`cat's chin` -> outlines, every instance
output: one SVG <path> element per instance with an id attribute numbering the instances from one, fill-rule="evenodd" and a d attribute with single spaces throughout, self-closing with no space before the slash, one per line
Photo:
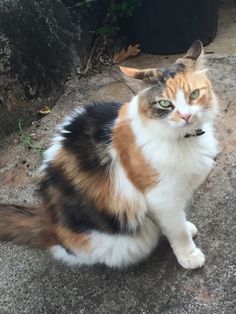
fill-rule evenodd
<path id="1" fill-rule="evenodd" d="M 183 127 L 183 130 L 188 133 L 194 132 L 198 129 L 202 129 L 202 125 L 200 124 L 195 123 L 191 125 L 185 125 L 187 126 Z"/>
<path id="2" fill-rule="evenodd" d="M 189 123 L 182 127 L 183 130 L 188 132 L 195 131 L 197 129 L 201 129 L 202 127 L 202 125 L 198 123 Z"/>

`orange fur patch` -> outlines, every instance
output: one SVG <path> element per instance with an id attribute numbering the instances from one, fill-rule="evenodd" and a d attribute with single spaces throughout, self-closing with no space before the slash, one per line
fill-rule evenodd
<path id="1" fill-rule="evenodd" d="M 114 185 L 113 180 L 112 174 L 107 173 L 107 176 L 96 174 L 82 170 L 80 166 L 79 158 L 76 158 L 73 154 L 69 152 L 64 149 L 61 149 L 54 160 L 54 164 L 62 169 L 64 174 L 74 186 L 76 188 L 83 191 L 87 198 L 91 199 L 95 204 L 99 210 L 103 210 L 112 213 L 117 214 L 121 220 L 131 221 L 136 219 L 137 210 L 139 209 L 137 204 L 133 200 L 129 200 L 122 197 L 114 190 L 115 184 Z"/>
<path id="2" fill-rule="evenodd" d="M 199 98 L 197 99 L 197 103 L 202 105 L 209 106 L 207 105 L 211 102 L 209 102 L 209 98 L 208 95 L 204 94 Z"/>
<path id="3" fill-rule="evenodd" d="M 55 231 L 56 233 L 58 238 L 64 246 L 69 248 L 72 249 L 78 249 L 88 252 L 92 249 L 91 248 L 89 238 L 89 236 L 85 234 L 81 233 L 82 234 L 72 232 L 72 231 L 62 226 L 58 225 L 55 227 Z"/>
<path id="4" fill-rule="evenodd" d="M 107 196 L 110 190 L 110 176 L 105 177 L 98 174 L 92 174 L 81 169 L 80 165 L 79 158 L 74 156 L 74 155 L 65 149 L 61 149 L 54 160 L 54 164 L 60 167 L 65 175 L 73 185 L 73 186 L 86 192 L 91 199 L 96 200 L 96 205 L 100 208 L 106 207 L 107 200 Z"/>
<path id="5" fill-rule="evenodd" d="M 171 100 L 175 99 L 178 89 L 180 89 L 184 92 L 187 103 L 192 104 L 206 105 L 210 105 L 211 99 L 211 85 L 205 74 L 200 72 L 186 71 L 188 72 L 179 73 L 173 78 L 169 78 L 166 83 L 166 86 L 162 93 L 163 98 L 167 98 Z M 190 101 L 189 97 L 192 91 L 197 90 L 195 89 L 200 89 L 202 94 L 201 97 L 197 98 L 196 100 Z"/>
<path id="6" fill-rule="evenodd" d="M 118 152 L 121 163 L 125 170 L 127 176 L 130 180 L 141 192 L 145 192 L 155 185 L 158 181 L 158 175 L 155 170 L 151 167 L 145 159 L 140 149 L 136 143 L 135 137 L 130 126 L 130 122 L 127 116 L 127 112 L 129 104 L 124 104 L 119 113 L 118 121 L 115 127 L 113 136 L 113 140 L 114 146 Z"/>
<path id="7" fill-rule="evenodd" d="M 150 69 L 152 68 L 144 69 L 139 69 L 127 67 L 120 66 L 120 69 L 123 73 L 132 78 L 143 80 L 148 80 L 153 77 L 157 77 L 160 73 L 161 72 L 157 69 Z"/>
<path id="8" fill-rule="evenodd" d="M 184 92 L 186 97 L 189 98 L 190 90 L 191 92 L 191 87 L 187 79 L 187 76 L 185 72 L 184 73 L 180 73 L 178 74 L 173 78 L 169 78 L 166 83 L 166 87 L 164 91 L 164 95 L 168 97 L 166 98 L 173 99 L 174 99 L 178 90 L 179 89 L 180 89 Z"/>
<path id="9" fill-rule="evenodd" d="M 173 112 L 171 116 L 171 120 L 177 122 L 181 120 L 182 119 L 180 114 L 179 111 L 174 111 L 176 112 Z"/>

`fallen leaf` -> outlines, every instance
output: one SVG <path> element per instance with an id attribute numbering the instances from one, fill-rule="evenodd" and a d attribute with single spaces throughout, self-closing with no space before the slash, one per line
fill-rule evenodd
<path id="1" fill-rule="evenodd" d="M 116 63 L 120 63 L 124 61 L 128 58 L 132 56 L 135 56 L 139 54 L 141 50 L 139 47 L 139 44 L 135 45 L 129 45 L 127 49 L 123 49 L 115 54 L 113 58 L 113 62 Z"/>
<path id="2" fill-rule="evenodd" d="M 44 115 L 45 115 L 49 114 L 51 111 L 49 107 L 48 106 L 44 106 L 39 110 L 36 112 Z"/>

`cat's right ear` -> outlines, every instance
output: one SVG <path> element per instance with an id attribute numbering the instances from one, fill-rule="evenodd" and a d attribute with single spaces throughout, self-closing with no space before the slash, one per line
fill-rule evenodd
<path id="1" fill-rule="evenodd" d="M 161 74 L 159 70 L 157 69 L 150 69 L 152 68 L 146 69 L 139 69 L 127 67 L 120 66 L 120 70 L 125 74 L 131 78 L 147 81 L 152 81 L 153 78 L 156 78 Z"/>
<path id="2" fill-rule="evenodd" d="M 188 67 L 186 68 L 191 68 L 197 70 L 204 70 L 205 66 L 205 57 L 204 53 L 203 46 L 200 40 L 196 40 L 188 50 L 183 58 L 178 59 L 177 62 L 178 63 L 182 63 Z"/>
<path id="3" fill-rule="evenodd" d="M 194 60 L 192 61 L 197 61 L 198 59 L 204 55 L 203 46 L 201 41 L 199 40 L 195 40 L 197 41 L 194 41 L 192 45 L 188 50 L 185 56 L 184 57 L 184 58 Z"/>

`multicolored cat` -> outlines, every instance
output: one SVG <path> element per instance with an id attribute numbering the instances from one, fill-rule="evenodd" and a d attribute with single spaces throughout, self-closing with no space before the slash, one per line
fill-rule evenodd
<path id="1" fill-rule="evenodd" d="M 70 264 L 88 264 L 101 263 L 114 267 L 120 267 L 135 263 L 147 257 L 156 246 L 162 233 L 167 237 L 179 263 L 185 268 L 195 269 L 204 265 L 205 256 L 192 240 L 198 229 L 190 222 L 186 220 L 184 209 L 193 192 L 204 180 L 214 165 L 214 158 L 217 153 L 217 141 L 214 134 L 213 123 L 218 111 L 217 99 L 206 73 L 202 45 L 200 41 L 196 41 L 183 58 L 179 59 L 172 65 L 164 69 L 155 69 L 141 70 L 121 67 L 122 71 L 131 77 L 150 81 L 150 86 L 136 95 L 131 101 L 124 104 L 116 103 L 95 103 L 76 109 L 59 128 L 57 136 L 53 140 L 52 146 L 47 150 L 41 170 L 40 193 L 42 197 L 42 205 L 37 208 L 9 205 L 0 205 L 0 239 L 42 248 L 48 248 L 56 258 Z"/>

